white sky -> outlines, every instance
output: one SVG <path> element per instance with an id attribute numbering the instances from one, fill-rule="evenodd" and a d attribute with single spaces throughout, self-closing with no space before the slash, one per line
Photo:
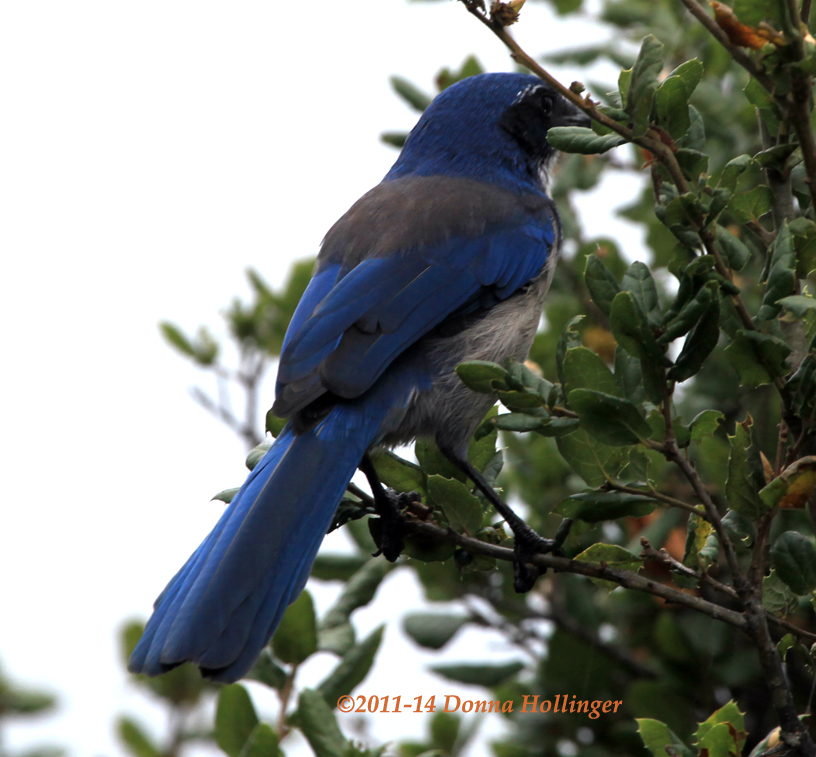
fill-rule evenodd
<path id="1" fill-rule="evenodd" d="M 0 666 L 18 683 L 53 690 L 61 700 L 57 714 L 13 725 L 5 735 L 10 751 L 47 743 L 67 746 L 75 757 L 122 754 L 112 732 L 116 713 L 135 713 L 161 732 L 161 712 L 129 684 L 118 657 L 117 629 L 127 617 L 146 617 L 157 593 L 209 530 L 223 507 L 208 500 L 216 491 L 240 483 L 245 474 L 242 444 L 189 399 L 187 388 L 205 379 L 163 344 L 155 324 L 167 318 L 190 330 L 205 322 L 221 331 L 219 314 L 235 294 L 245 293 L 244 270 L 251 265 L 279 287 L 293 260 L 314 254 L 327 227 L 386 172 L 397 153 L 377 141 L 381 131 L 410 128 L 417 117 L 390 92 L 388 75 L 400 73 L 429 91 L 440 66 L 456 67 L 472 52 L 491 70 L 512 69 L 503 48 L 458 2 L 408 4 L 405 0 L 294 3 L 143 0 L 135 2 L 41 0 L 0 5 L 0 277 L 4 359 L 1 463 L 6 496 L 0 547 Z M 361 693 L 447 694 L 453 687 L 421 671 L 438 657 L 418 652 L 391 621 L 375 675 Z M 599 36 L 590 24 L 556 20 L 545 5 L 528 3 L 516 36 L 533 52 L 579 45 Z M 361 634 L 420 605 L 420 593 L 404 570 L 388 579 L 375 606 L 356 617 Z M 633 197 L 636 184 L 620 177 L 613 200 L 601 190 L 580 200 L 592 234 L 630 234 L 603 206 Z M 477 648 L 497 661 L 515 656 L 498 638 L 466 633 L 444 657 L 468 660 Z M 381 742 L 425 731 L 422 715 L 375 715 L 370 726 Z M 332 659 L 320 656 L 304 672 L 304 684 L 320 681 Z M 317 590 L 318 605 L 325 608 L 332 592 Z M 583 74 L 561 71 L 567 83 Z M 473 753 L 487 754 L 484 737 Z"/>

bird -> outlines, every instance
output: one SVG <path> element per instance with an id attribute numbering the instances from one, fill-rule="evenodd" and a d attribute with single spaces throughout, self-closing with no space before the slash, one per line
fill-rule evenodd
<path id="1" fill-rule="evenodd" d="M 322 242 L 312 278 L 293 315 L 281 351 L 272 413 L 289 421 L 242 486 L 208 536 L 163 590 L 128 664 L 131 672 L 158 675 L 190 660 L 209 679 L 229 683 L 246 675 L 272 636 L 287 606 L 299 596 L 338 504 L 358 466 L 368 477 L 383 524 L 381 551 L 392 562 L 402 549 L 403 501 L 380 484 L 368 452 L 379 446 L 392 447 L 428 437 L 494 504 L 515 536 L 515 587 L 527 591 L 539 573 L 526 562 L 531 554 L 553 548 L 500 499 L 466 458 L 469 440 L 497 398 L 472 392 L 455 376 L 456 365 L 467 360 L 526 360 L 558 257 L 561 229 L 549 188 L 556 152 L 546 140 L 552 126 L 588 126 L 588 117 L 548 84 L 531 74 L 487 73 L 460 80 L 436 96 L 412 130 L 391 170 L 332 226 Z"/>

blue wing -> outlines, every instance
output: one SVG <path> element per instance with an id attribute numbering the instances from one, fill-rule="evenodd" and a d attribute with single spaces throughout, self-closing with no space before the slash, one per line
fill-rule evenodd
<path id="1" fill-rule="evenodd" d="M 287 335 L 278 374 L 277 414 L 290 414 L 326 391 L 348 399 L 365 393 L 397 356 L 444 320 L 505 299 L 542 273 L 557 233 L 553 212 L 545 205 L 545 212 L 513 212 L 509 218 L 482 226 L 477 235 L 438 234 L 443 238 L 409 247 L 382 251 L 349 267 L 340 254 L 329 257 L 319 269 L 295 314 Z"/>

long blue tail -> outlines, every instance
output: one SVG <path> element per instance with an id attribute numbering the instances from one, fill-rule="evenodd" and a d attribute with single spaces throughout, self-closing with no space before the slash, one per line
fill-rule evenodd
<path id="1" fill-rule="evenodd" d="M 361 458 L 376 437 L 391 403 L 370 401 L 338 405 L 315 429 L 296 437 L 288 425 L 249 476 L 215 527 L 155 601 L 154 612 L 128 664 L 131 672 L 159 675 L 188 660 L 200 665 L 203 675 L 218 681 L 233 682 L 246 674 L 272 635 L 289 603 L 297 597 L 307 580 L 313 562 L 337 506 Z"/>

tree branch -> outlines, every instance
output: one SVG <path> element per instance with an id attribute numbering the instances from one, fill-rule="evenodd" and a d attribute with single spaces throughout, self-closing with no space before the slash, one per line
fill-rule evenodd
<path id="1" fill-rule="evenodd" d="M 534 566 L 610 581 L 624 587 L 647 593 L 661 598 L 670 603 L 682 605 L 734 626 L 743 630 L 747 629 L 746 619 L 742 614 L 695 596 L 684 593 L 678 590 L 632 572 L 609 567 L 606 563 L 594 564 L 551 555 L 537 554 L 529 560 Z M 474 555 L 481 555 L 509 562 L 513 561 L 514 552 L 510 549 L 478 540 L 427 522 L 417 521 L 410 521 L 410 527 L 418 533 L 438 539 L 447 539 L 452 541 Z"/>

